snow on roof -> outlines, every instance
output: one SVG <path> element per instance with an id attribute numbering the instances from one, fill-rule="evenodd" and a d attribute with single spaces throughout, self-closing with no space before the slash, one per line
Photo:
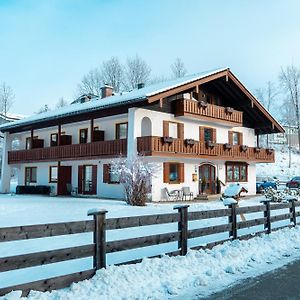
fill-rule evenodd
<path id="1" fill-rule="evenodd" d="M 143 88 L 133 90 L 130 92 L 112 96 L 94 101 L 69 105 L 55 110 L 33 115 L 24 119 L 13 122 L 6 124 L 0 126 L 0 130 L 5 130 L 25 125 L 28 125 L 39 122 L 58 118 L 64 116 L 70 115 L 74 115 L 95 110 L 103 109 L 107 107 L 111 107 L 121 105 L 132 102 L 138 102 L 148 97 L 194 81 L 220 72 L 229 69 L 226 67 L 196 74 L 188 75 L 184 77 L 168 81 L 158 83 L 147 86 Z"/>

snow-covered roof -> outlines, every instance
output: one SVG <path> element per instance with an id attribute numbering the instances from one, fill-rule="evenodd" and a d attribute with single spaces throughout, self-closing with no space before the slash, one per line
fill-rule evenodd
<path id="1" fill-rule="evenodd" d="M 96 110 L 104 109 L 104 108 L 122 105 L 133 102 L 138 102 L 146 98 L 177 87 L 226 70 L 228 69 L 227 67 L 190 75 L 189 75 L 176 79 L 158 83 L 147 86 L 143 88 L 133 90 L 130 92 L 112 96 L 105 98 L 82 103 L 74 104 L 60 108 L 55 110 L 33 115 L 24 119 L 6 124 L 0 126 L 0 130 L 5 130 L 22 126 L 59 118 L 64 116 L 75 115 Z"/>

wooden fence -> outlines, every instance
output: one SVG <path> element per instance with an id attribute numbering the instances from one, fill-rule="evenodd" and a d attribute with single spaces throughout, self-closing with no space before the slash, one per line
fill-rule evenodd
<path id="1" fill-rule="evenodd" d="M 239 207 L 232 203 L 228 208 L 213 210 L 188 212 L 188 205 L 175 206 L 175 213 L 105 219 L 107 211 L 103 210 L 91 212 L 88 215 L 93 216 L 93 220 L 73 222 L 0 228 L 0 242 L 6 242 L 32 239 L 90 232 L 93 233 L 94 240 L 92 244 L 48 251 L 39 252 L 0 258 L 0 272 L 4 272 L 88 257 L 93 257 L 93 268 L 89 270 L 8 287 L 0 288 L 0 296 L 14 290 L 22 290 L 25 296 L 30 290 L 47 291 L 66 287 L 75 282 L 90 278 L 94 275 L 96 270 L 105 267 L 107 254 L 122 251 L 173 242 L 178 242 L 177 250 L 167 253 L 162 253 L 170 256 L 187 254 L 188 242 L 195 238 L 210 236 L 216 234 L 228 232 L 228 236 L 220 240 L 194 246 L 189 248 L 194 249 L 209 248 L 229 240 L 238 239 L 247 239 L 262 233 L 271 233 L 274 222 L 288 220 L 288 224 L 277 228 L 296 226 L 300 211 L 296 211 L 296 207 L 300 206 L 300 202 L 291 199 L 290 202 L 273 204 L 267 201 L 261 205 L 255 206 Z M 114 230 L 155 225 L 168 224 L 170 223 L 177 224 L 177 231 L 139 237 L 109 241 L 106 240 L 106 234 L 108 230 Z M 208 220 L 216 221 L 213 226 L 189 229 L 189 222 L 193 221 Z M 251 234 L 242 234 L 239 230 L 260 225 L 264 230 L 252 230 Z M 238 214 L 247 214 L 247 220 L 238 222 Z M 264 217 L 258 218 L 251 218 L 251 214 L 262 212 Z M 142 259 L 136 259 L 122 263 L 137 263 Z M 224 217 L 228 219 L 224 225 Z M 282 214 L 282 209 L 288 210 Z"/>

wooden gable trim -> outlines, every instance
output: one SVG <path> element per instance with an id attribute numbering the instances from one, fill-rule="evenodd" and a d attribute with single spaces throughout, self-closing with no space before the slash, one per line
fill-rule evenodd
<path id="1" fill-rule="evenodd" d="M 264 115 L 267 118 L 271 121 L 272 125 L 272 126 L 276 126 L 276 128 L 280 131 L 278 132 L 284 133 L 284 129 L 283 128 L 272 116 L 259 102 L 250 92 L 240 81 L 229 69 L 228 71 L 228 76 L 250 100 L 251 102 L 251 107 L 253 108 L 256 106 Z"/>
<path id="2" fill-rule="evenodd" d="M 172 95 L 183 91 L 188 89 L 195 88 L 200 85 L 219 78 L 224 77 L 228 72 L 228 68 L 227 70 L 223 70 L 200 79 L 182 85 L 174 88 L 170 88 L 169 90 L 158 93 L 152 96 L 148 96 L 148 103 L 152 103 L 153 102 L 158 101 L 162 98 L 168 97 Z"/>

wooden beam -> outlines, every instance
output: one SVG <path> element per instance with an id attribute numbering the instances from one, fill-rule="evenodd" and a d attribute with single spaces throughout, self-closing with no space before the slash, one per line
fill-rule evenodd
<path id="1" fill-rule="evenodd" d="M 94 121 L 93 117 L 90 121 L 90 142 L 93 142 L 94 140 Z"/>
<path id="2" fill-rule="evenodd" d="M 159 107 L 162 108 L 163 106 L 163 98 L 159 99 Z"/>
<path id="3" fill-rule="evenodd" d="M 33 144 L 34 134 L 34 130 L 35 129 L 31 128 L 31 134 L 30 145 L 30 149 L 33 149 Z"/>
<path id="4" fill-rule="evenodd" d="M 58 127 L 58 146 L 62 145 L 61 144 L 61 124 L 59 124 Z"/>
<path id="5" fill-rule="evenodd" d="M 207 77 L 202 78 L 186 84 L 183 84 L 174 88 L 172 88 L 168 90 L 148 97 L 148 102 L 151 103 L 157 101 L 158 101 L 162 98 L 165 98 L 174 94 L 190 89 L 194 88 L 198 85 L 200 85 L 219 78 L 226 76 L 228 70 L 224 70 L 214 74 L 206 76 Z"/>

